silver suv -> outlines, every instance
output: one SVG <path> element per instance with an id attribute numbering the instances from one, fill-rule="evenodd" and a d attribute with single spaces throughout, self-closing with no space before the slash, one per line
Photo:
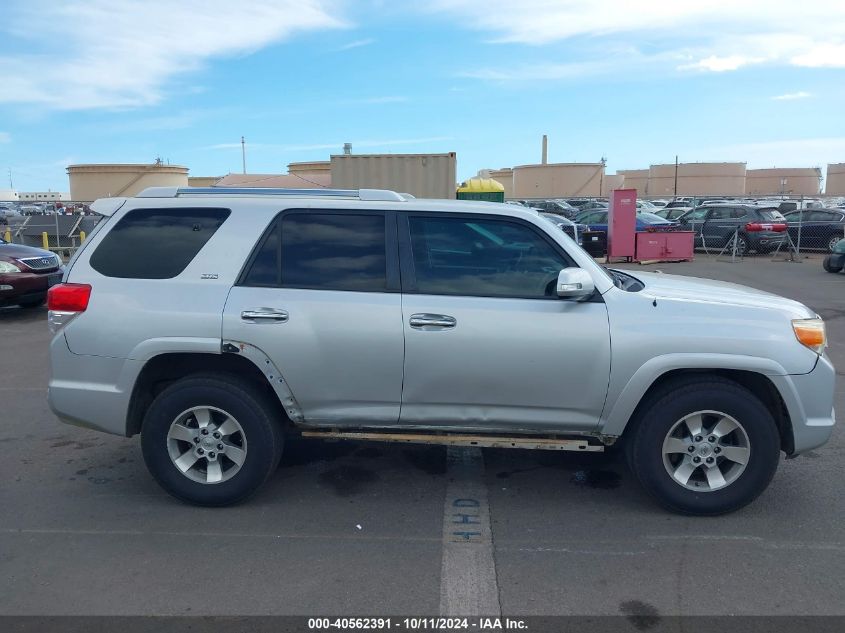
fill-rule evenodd
<path id="1" fill-rule="evenodd" d="M 220 506 L 243 500 L 271 476 L 279 462 L 286 437 L 296 436 L 584 451 L 621 447 L 640 482 L 661 504 L 675 511 L 702 515 L 730 512 L 752 501 L 771 481 L 782 451 L 791 457 L 826 443 L 833 428 L 834 369 L 824 352 L 826 341 L 823 320 L 800 303 L 738 285 L 653 273 L 605 270 L 565 234 L 532 211 L 497 203 L 419 200 L 387 191 L 153 188 L 133 198 L 109 198 L 91 206 L 106 217 L 68 266 L 62 283 L 50 289 L 51 361 L 49 404 L 62 421 L 125 436 L 139 434 L 149 471 L 170 494 L 194 504 Z"/>

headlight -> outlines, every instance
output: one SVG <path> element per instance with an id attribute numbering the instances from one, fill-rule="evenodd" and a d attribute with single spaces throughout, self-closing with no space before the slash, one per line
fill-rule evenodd
<path id="1" fill-rule="evenodd" d="M 16 273 L 20 273 L 21 269 L 13 263 L 5 261 L 0 261 L 0 274 Z"/>
<path id="2" fill-rule="evenodd" d="M 824 321 L 820 318 L 814 318 L 810 319 L 800 319 L 792 320 L 792 326 L 796 337 L 799 342 L 818 354 L 822 354 L 826 346 L 826 331 Z"/>

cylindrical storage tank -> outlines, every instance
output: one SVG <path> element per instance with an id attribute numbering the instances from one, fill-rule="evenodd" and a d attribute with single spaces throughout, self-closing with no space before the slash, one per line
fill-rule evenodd
<path id="1" fill-rule="evenodd" d="M 491 178 L 486 178 L 476 177 L 467 180 L 458 187 L 456 197 L 461 200 L 479 200 L 495 202 L 504 202 L 505 194 L 504 186 L 499 182 Z"/>
<path id="2" fill-rule="evenodd" d="M 569 197 L 567 196 L 592 197 L 599 196 L 605 166 L 601 163 L 559 163 L 557 164 L 538 164 L 517 166 L 513 168 L 513 197 L 519 199 Z"/>
<path id="3" fill-rule="evenodd" d="M 509 168 L 502 168 L 504 169 L 492 170 L 488 170 L 489 174 L 489 177 L 501 183 L 504 188 L 504 195 L 505 199 L 511 199 L 515 197 L 513 193 L 513 170 Z"/>
<path id="4" fill-rule="evenodd" d="M 648 171 L 648 177 L 647 190 L 648 196 L 657 197 L 672 197 L 675 193 L 675 164 L 658 164 L 656 165 L 651 165 Z M 680 187 L 677 194 L 681 193 Z"/>
<path id="5" fill-rule="evenodd" d="M 746 163 L 683 163 L 679 165 L 678 178 L 678 194 L 683 195 L 723 195 L 742 196 L 745 192 Z"/>
<path id="6" fill-rule="evenodd" d="M 755 169 L 746 171 L 746 195 L 774 195 L 783 194 L 816 196 L 820 194 L 821 168 L 772 168 L 770 169 Z"/>
<path id="7" fill-rule="evenodd" d="M 827 174 L 825 184 L 825 195 L 841 196 L 845 195 L 845 163 L 839 163 L 837 164 L 828 164 L 827 169 Z"/>
<path id="8" fill-rule="evenodd" d="M 637 197 L 642 198 L 648 195 L 653 195 L 648 191 L 649 175 L 649 169 L 636 169 L 632 170 L 617 170 L 617 175 L 621 175 L 624 180 L 624 188 L 637 189 Z"/>
<path id="9" fill-rule="evenodd" d="M 223 176 L 212 176 L 214 177 L 202 176 L 192 177 L 188 176 L 188 186 L 193 187 L 211 187 L 215 185 Z"/>
<path id="10" fill-rule="evenodd" d="M 606 174 L 603 179 L 601 196 L 608 197 L 613 190 L 625 188 L 630 189 L 636 187 L 628 187 L 625 182 L 625 176 L 622 174 L 616 173 L 618 174 Z"/>
<path id="11" fill-rule="evenodd" d="M 188 168 L 183 166 L 158 164 L 82 164 L 67 166 L 67 172 L 69 177 L 71 200 L 79 202 L 90 202 L 99 198 L 119 196 L 133 196 L 147 188 L 167 186 L 188 187 Z"/>
<path id="12" fill-rule="evenodd" d="M 331 165 L 330 161 L 310 161 L 306 162 L 297 162 L 288 164 L 288 173 L 292 175 L 298 175 L 304 177 L 311 175 L 329 175 L 331 170 Z"/>
<path id="13" fill-rule="evenodd" d="M 331 186 L 341 189 L 356 189 L 365 188 L 394 190 L 399 193 L 407 193 L 419 198 L 454 199 L 456 194 L 456 153 L 451 152 L 440 154 L 376 154 L 372 155 L 356 154 L 331 155 Z"/>
<path id="14" fill-rule="evenodd" d="M 716 195 L 726 195 L 741 196 L 745 194 L 746 164 L 742 163 L 715 162 L 713 163 L 681 163 L 677 165 L 677 195 L 697 196 Z M 649 172 L 648 196 L 670 196 L 675 194 L 676 164 L 671 164 L 651 165 Z"/>

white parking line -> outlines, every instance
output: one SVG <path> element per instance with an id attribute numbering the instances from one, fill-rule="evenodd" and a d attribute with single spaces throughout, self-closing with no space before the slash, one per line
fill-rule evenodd
<path id="1" fill-rule="evenodd" d="M 442 567 L 441 572 L 440 614 L 446 616 L 500 616 L 501 611 L 493 550 L 489 508 L 486 488 L 483 481 L 483 458 L 479 448 L 448 447 L 447 452 L 449 482 L 444 507 Z"/>

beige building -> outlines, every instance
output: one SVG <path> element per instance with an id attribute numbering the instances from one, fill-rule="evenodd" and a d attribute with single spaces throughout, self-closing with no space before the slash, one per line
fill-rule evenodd
<path id="1" fill-rule="evenodd" d="M 157 164 L 89 164 L 71 165 L 67 167 L 70 184 L 70 196 L 73 201 L 82 202 L 90 202 L 99 198 L 119 196 L 133 196 L 148 187 L 161 186 L 187 187 L 188 183 L 188 168 L 184 166 Z"/>
<path id="2" fill-rule="evenodd" d="M 329 174 L 320 176 L 310 175 L 307 179 L 295 174 L 228 174 L 217 181 L 214 186 L 219 187 L 245 187 L 311 189 L 327 188 L 331 186 L 331 179 Z"/>
<path id="3" fill-rule="evenodd" d="M 780 194 L 817 196 L 820 192 L 821 168 L 787 168 L 751 169 L 746 171 L 746 177 L 745 194 L 750 195 L 776 195 Z"/>
<path id="4" fill-rule="evenodd" d="M 827 169 L 827 174 L 825 184 L 825 194 L 835 196 L 845 196 L 845 163 L 839 163 L 837 164 L 828 164 Z"/>
<path id="5" fill-rule="evenodd" d="M 557 163 L 555 164 L 538 164 L 517 166 L 513 168 L 513 198 L 520 199 L 588 196 L 599 196 L 604 174 L 604 165 L 600 163 Z"/>

